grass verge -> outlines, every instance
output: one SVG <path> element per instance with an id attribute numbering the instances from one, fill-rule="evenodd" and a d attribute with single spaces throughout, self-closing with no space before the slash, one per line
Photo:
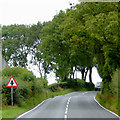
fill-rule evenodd
<path id="1" fill-rule="evenodd" d="M 119 110 L 118 110 L 120 106 L 119 106 L 118 102 L 118 98 L 114 96 L 111 94 L 104 94 L 98 93 L 96 97 L 96 98 L 100 104 L 109 110 L 119 115 L 120 115 Z"/>

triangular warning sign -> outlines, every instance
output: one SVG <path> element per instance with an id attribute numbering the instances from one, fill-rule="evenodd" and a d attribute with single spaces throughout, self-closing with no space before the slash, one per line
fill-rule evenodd
<path id="1" fill-rule="evenodd" d="M 18 87 L 18 85 L 12 75 L 10 79 L 9 81 L 10 82 L 8 82 L 6 87 Z"/>

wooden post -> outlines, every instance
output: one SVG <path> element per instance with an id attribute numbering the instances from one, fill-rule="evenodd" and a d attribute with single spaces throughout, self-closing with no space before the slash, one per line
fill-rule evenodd
<path id="1" fill-rule="evenodd" d="M 11 104 L 13 107 L 13 87 L 11 87 Z"/>

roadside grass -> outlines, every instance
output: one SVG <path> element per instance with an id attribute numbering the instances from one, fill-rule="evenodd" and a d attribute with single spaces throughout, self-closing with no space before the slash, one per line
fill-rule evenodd
<path id="1" fill-rule="evenodd" d="M 38 92 L 35 96 L 28 99 L 24 101 L 22 101 L 22 106 L 20 107 L 16 105 L 12 106 L 3 106 L 2 109 L 2 118 L 15 118 L 21 114 L 31 109 L 42 102 L 43 101 L 49 98 L 53 98 L 54 96 L 63 95 L 76 91 L 85 91 L 85 89 L 82 90 L 78 89 L 67 89 L 59 88 L 59 90 L 55 92 L 52 92 L 48 89 L 44 89 L 46 88 L 42 89 L 42 93 L 39 94 Z"/>
<path id="2" fill-rule="evenodd" d="M 110 94 L 104 94 L 98 93 L 96 97 L 96 98 L 100 104 L 109 110 L 119 115 L 120 115 L 119 110 L 118 110 L 120 106 L 120 104 L 118 104 L 118 98 Z"/>
<path id="3" fill-rule="evenodd" d="M 22 113 L 28 110 L 30 108 L 25 107 L 27 106 L 23 107 L 19 107 L 15 105 L 16 106 L 7 106 L 2 108 L 2 118 L 15 118 L 16 116 L 17 115 Z"/>

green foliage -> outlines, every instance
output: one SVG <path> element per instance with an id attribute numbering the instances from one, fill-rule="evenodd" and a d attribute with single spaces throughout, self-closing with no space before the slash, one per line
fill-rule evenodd
<path id="1" fill-rule="evenodd" d="M 82 75 L 84 75 L 86 69 L 91 70 L 92 66 L 96 66 L 103 81 L 103 86 L 102 93 L 108 93 L 112 96 L 116 97 L 118 95 L 117 88 L 117 74 L 119 70 L 120 66 L 120 41 L 118 38 L 118 30 L 119 26 L 118 21 L 118 4 L 113 2 L 109 3 L 109 2 L 104 3 L 100 2 L 91 2 L 86 3 L 82 2 L 81 3 L 71 8 L 66 10 L 66 12 L 60 10 L 59 14 L 55 15 L 52 21 L 46 22 L 42 24 L 39 22 L 35 25 L 30 26 L 20 25 L 3 26 L 3 55 L 6 61 L 10 61 L 13 66 L 27 66 L 27 57 L 28 53 L 32 50 L 33 58 L 31 62 L 38 65 L 41 75 L 40 63 L 42 63 L 45 73 L 49 73 L 52 69 L 56 74 L 56 76 L 61 78 L 61 83 L 56 83 L 48 87 L 53 91 L 57 91 L 60 85 L 63 88 L 88 88 L 88 90 L 92 90 L 95 86 L 91 83 L 86 83 L 82 80 L 76 79 L 68 79 L 69 76 L 74 76 L 75 70 L 81 71 Z M 37 90 L 41 92 L 40 87 L 47 87 L 47 82 L 44 80 L 36 80 L 32 73 L 25 70 L 21 68 L 9 69 L 3 69 L 3 75 L 6 80 L 5 76 L 10 77 L 11 75 L 16 77 L 15 79 L 21 80 L 20 84 L 25 89 L 21 90 L 22 97 L 28 97 L 27 95 L 29 92 L 35 95 Z M 7 99 L 6 95 L 4 100 Z M 25 84 L 27 85 L 23 85 L 23 81 Z M 103 99 L 107 99 L 104 96 Z M 115 70 L 118 69 L 118 71 Z"/>
<path id="2" fill-rule="evenodd" d="M 85 88 L 85 81 L 78 79 L 69 79 L 67 80 L 68 86 L 68 88 L 79 88 L 77 87 L 81 88 Z"/>
<path id="3" fill-rule="evenodd" d="M 36 84 L 38 84 L 43 88 L 47 88 L 48 84 L 48 81 L 46 79 L 38 78 L 37 79 Z"/>
<path id="4" fill-rule="evenodd" d="M 94 90 L 94 84 L 92 83 L 88 83 L 83 80 L 77 79 L 67 79 L 67 81 L 58 83 L 54 83 L 50 85 L 49 86 L 49 90 L 50 88 L 53 92 L 59 90 L 59 87 L 66 89 L 71 89 L 69 88 L 74 89 L 84 90 L 82 89 L 89 90 Z"/>
<path id="5" fill-rule="evenodd" d="M 26 34 L 28 30 L 27 26 L 23 25 L 11 25 L 9 26 L 3 26 L 2 29 L 2 40 L 3 38 L 2 47 L 2 53 L 5 60 L 9 62 L 11 66 L 20 66 L 25 67 L 27 64 L 27 57 L 29 46 L 28 48 L 29 43 L 33 43 L 32 42 L 28 42 L 26 38 L 27 38 L 27 35 Z"/>
<path id="6" fill-rule="evenodd" d="M 27 25 L 18 25 L 14 24 L 14 25 L 3 26 L 2 29 L 2 41 L 3 39 L 2 46 L 2 52 L 4 59 L 8 62 L 10 66 L 12 66 L 17 67 L 15 66 L 22 67 L 26 67 L 28 65 L 27 62 L 27 57 L 29 53 L 33 55 L 35 58 L 36 59 L 40 62 L 39 58 L 40 59 L 42 59 L 37 57 L 36 52 L 38 49 L 37 50 L 38 45 L 40 42 L 39 34 L 41 30 L 42 25 L 39 21 L 37 24 L 38 25 L 25 26 Z M 35 61 L 33 58 L 32 61 L 32 62 Z"/>
<path id="7" fill-rule="evenodd" d="M 120 90 L 119 86 L 120 82 L 119 84 L 120 80 L 119 82 L 120 74 L 120 69 L 116 69 L 116 70 L 113 75 L 112 78 L 112 80 L 109 86 L 110 86 L 110 88 L 113 94 L 117 97 L 119 96 L 119 92 Z"/>
<path id="8" fill-rule="evenodd" d="M 51 89 L 52 92 L 54 92 L 58 90 L 59 84 L 60 83 L 54 83 L 48 86 L 50 87 L 47 88 Z"/>
<path id="9" fill-rule="evenodd" d="M 118 67 L 116 70 L 116 71 L 113 72 L 112 78 L 111 82 L 105 82 L 105 81 L 103 82 L 104 86 L 103 87 L 105 88 L 101 88 L 105 90 L 101 93 L 103 94 L 99 94 L 98 93 L 97 98 L 102 105 L 112 111 L 118 114 L 119 115 L 120 115 L 119 110 L 120 106 L 119 101 L 119 93 L 120 95 L 119 90 L 120 92 L 119 84 L 120 70 Z"/>
<path id="10" fill-rule="evenodd" d="M 93 83 L 89 82 L 89 84 L 87 81 L 85 85 L 87 90 L 90 91 L 95 89 L 95 85 Z"/>
<path id="11" fill-rule="evenodd" d="M 117 97 L 112 94 L 108 92 L 107 92 L 103 94 L 98 93 L 96 99 L 97 97 L 97 99 L 101 105 L 110 110 L 114 112 L 119 115 L 120 115 L 119 111 L 120 105 L 118 99 L 118 97 Z"/>
<path id="12" fill-rule="evenodd" d="M 24 81 L 19 79 L 21 78 L 14 77 L 18 85 L 18 87 L 17 88 L 13 88 L 14 104 L 16 104 L 20 106 L 22 105 L 22 101 L 24 101 L 24 99 L 27 99 L 32 96 L 32 88 L 31 90 L 33 83 L 31 82 Z M 6 87 L 7 84 L 10 78 L 8 77 L 3 76 L 2 79 L 3 80 L 2 83 L 2 96 L 3 94 L 2 99 L 4 101 L 3 105 L 10 105 L 11 103 L 11 94 L 10 94 L 11 92 L 11 88 Z"/>
<path id="13" fill-rule="evenodd" d="M 60 82 L 59 85 L 61 88 L 68 88 L 68 83 L 66 82 Z"/>
<path id="14" fill-rule="evenodd" d="M 92 7 L 89 5 L 92 5 L 93 12 L 95 12 L 97 5 L 100 9 L 101 8 L 106 4 L 106 7 L 102 11 L 97 10 L 95 15 L 90 14 L 92 15 L 86 14 L 85 17 L 85 26 L 88 34 L 92 40 L 93 41 L 89 41 L 89 43 L 93 48 L 94 56 L 96 57 L 97 61 L 98 68 L 100 75 L 103 79 L 103 80 L 111 82 L 111 77 L 114 71 L 119 65 L 119 46 L 120 42 L 118 39 L 118 11 L 118 7 L 117 3 L 105 3 L 105 4 L 101 3 L 95 4 L 96 3 L 90 4 L 92 3 L 86 5 L 88 5 L 88 8 L 84 8 L 87 9 Z M 111 8 L 108 7 L 112 6 L 111 7 Z M 110 9 L 112 8 L 113 10 Z"/>
<path id="15" fill-rule="evenodd" d="M 2 109 L 2 117 L 5 118 L 15 118 L 19 115 L 31 109 L 42 102 L 42 101 L 46 99 L 51 98 L 58 95 L 63 95 L 76 91 L 73 89 L 65 89 L 67 90 L 63 89 L 59 90 L 60 91 L 52 92 L 52 91 L 45 88 L 41 90 L 43 91 L 42 92 L 37 94 L 33 97 L 28 98 L 30 99 L 24 99 L 26 100 L 22 101 L 24 105 L 21 106 L 21 107 L 14 105 L 16 106 L 4 106 Z M 25 103 L 27 104 L 24 104 Z"/>
<path id="16" fill-rule="evenodd" d="M 2 73 L 2 100 L 4 101 L 3 105 L 10 105 L 11 103 L 11 98 L 10 94 L 11 92 L 11 88 L 6 87 L 7 84 L 11 76 L 12 75 L 15 79 L 18 85 L 18 87 L 17 88 L 13 88 L 14 94 L 13 92 L 14 96 L 14 104 L 18 105 L 19 106 L 24 106 L 26 104 L 25 100 L 30 98 L 36 95 L 37 94 L 42 92 L 42 88 L 46 88 L 47 86 L 47 80 L 41 79 L 36 79 L 36 78 L 33 74 L 33 73 L 24 68 L 21 68 L 17 67 L 15 68 L 5 68 Z"/>
<path id="17" fill-rule="evenodd" d="M 21 79 L 19 80 L 28 81 L 34 81 L 36 78 L 31 71 L 28 71 L 27 69 L 19 67 L 14 67 L 12 68 L 7 68 L 3 69 L 2 74 L 2 76 L 11 77 L 11 76 L 16 77 Z"/>

